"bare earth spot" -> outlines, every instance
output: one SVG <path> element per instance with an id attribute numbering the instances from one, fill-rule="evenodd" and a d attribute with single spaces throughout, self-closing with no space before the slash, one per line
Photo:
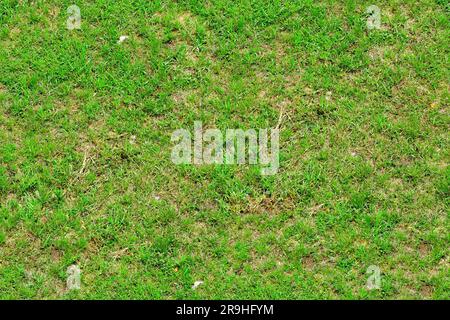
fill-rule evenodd
<path id="1" fill-rule="evenodd" d="M 425 243 L 421 243 L 419 246 L 419 252 L 422 257 L 426 256 L 428 254 L 429 250 L 429 246 Z"/>
<path id="2" fill-rule="evenodd" d="M 21 32 L 21 30 L 19 28 L 15 27 L 16 28 L 12 28 L 10 31 L 10 38 L 13 39 L 17 37 Z"/>
<path id="3" fill-rule="evenodd" d="M 122 257 L 124 255 L 125 255 L 128 250 L 128 249 L 126 246 L 125 248 L 118 250 L 112 253 L 111 255 L 114 259 L 118 259 Z"/>
<path id="4" fill-rule="evenodd" d="M 189 92 L 185 90 L 181 91 L 179 91 L 172 94 L 172 97 L 173 101 L 177 104 L 182 104 L 186 103 Z"/>
<path id="5" fill-rule="evenodd" d="M 60 260 L 62 256 L 61 252 L 57 249 L 56 248 L 52 248 L 51 252 L 52 260 L 54 261 L 58 261 Z"/>
<path id="6" fill-rule="evenodd" d="M 369 56 L 371 60 L 379 59 L 383 60 L 381 59 L 383 58 L 385 49 L 381 47 L 372 47 L 368 52 L 368 56 Z"/>
<path id="7" fill-rule="evenodd" d="M 190 12 L 185 12 L 181 13 L 177 18 L 177 21 L 182 24 L 184 25 L 188 20 L 192 19 L 192 14 L 191 16 Z"/>
<path id="8" fill-rule="evenodd" d="M 422 297 L 431 298 L 433 291 L 434 291 L 432 286 L 428 285 L 423 285 L 420 290 L 421 294 Z"/>
<path id="9" fill-rule="evenodd" d="M 315 262 L 314 264 L 314 259 L 313 257 L 308 255 L 302 258 L 302 265 L 304 269 L 310 270 L 314 268 Z"/>
<path id="10" fill-rule="evenodd" d="M 8 201 L 12 200 L 16 200 L 17 198 L 15 194 L 13 193 L 9 193 L 6 198 Z"/>
<path id="11" fill-rule="evenodd" d="M 0 94 L 6 93 L 7 91 L 6 87 L 0 83 Z"/>

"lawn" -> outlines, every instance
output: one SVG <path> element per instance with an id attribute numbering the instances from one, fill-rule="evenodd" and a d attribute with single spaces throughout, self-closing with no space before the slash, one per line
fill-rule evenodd
<path id="1" fill-rule="evenodd" d="M 449 226 L 449 101 L 450 5 L 448 0 L 319 0 L 176 0 L 94 0 L 0 0 L 0 299 L 450 299 Z M 260 165 L 207 165 L 173 164 L 171 134 L 180 127 L 192 131 L 197 120 L 207 127 L 221 130 L 280 127 L 279 171 L 273 175 L 260 175 Z M 74 264 L 81 270 L 80 290 L 67 290 L 67 269 Z M 75 4 L 81 9 L 81 29 L 67 29 L 68 7 Z M 381 28 L 368 29 L 366 8 L 373 4 L 380 8 Z M 371 290 L 367 287 L 370 265 L 380 269 L 380 288 Z M 193 289 L 195 281 L 204 282 Z"/>

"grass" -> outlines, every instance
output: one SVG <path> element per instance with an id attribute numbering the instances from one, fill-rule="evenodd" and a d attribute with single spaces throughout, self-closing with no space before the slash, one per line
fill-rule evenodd
<path id="1" fill-rule="evenodd" d="M 0 299 L 413 299 L 450 299 L 449 228 L 449 2 L 445 0 L 314 1 L 249 0 L 111 1 L 1 0 L 0 9 Z M 192 127 L 197 119 L 209 127 L 256 129 L 276 126 L 281 113 L 280 170 L 275 176 L 261 176 L 257 165 L 175 165 L 170 161 L 172 131 Z M 81 291 L 66 291 L 66 269 L 76 263 L 82 270 Z M 381 30 L 367 30 L 365 9 L 375 3 L 381 10 Z M 66 30 L 67 8 L 74 3 L 81 8 L 81 30 Z M 382 278 L 380 291 L 366 289 L 368 266 L 380 266 Z M 205 281 L 195 291 L 190 288 L 196 280 Z M 116 44 L 121 34 L 130 36 L 124 43 Z"/>

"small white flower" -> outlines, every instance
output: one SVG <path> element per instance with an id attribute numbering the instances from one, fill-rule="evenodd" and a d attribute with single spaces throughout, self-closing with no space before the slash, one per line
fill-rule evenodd
<path id="1" fill-rule="evenodd" d="M 120 37 L 117 43 L 119 44 L 123 42 L 124 41 L 129 38 L 128 36 L 124 35 L 120 36 Z"/>
<path id="2" fill-rule="evenodd" d="M 205 282 L 201 281 L 195 281 L 193 286 L 192 287 L 193 291 L 194 290 L 199 286 Z"/>

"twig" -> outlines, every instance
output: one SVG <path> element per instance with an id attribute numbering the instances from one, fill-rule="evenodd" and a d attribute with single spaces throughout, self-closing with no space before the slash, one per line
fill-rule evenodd
<path id="1" fill-rule="evenodd" d="M 83 172 L 85 168 L 87 161 L 87 151 L 85 151 L 83 163 L 81 168 L 78 174 L 81 175 Z"/>
<path id="2" fill-rule="evenodd" d="M 283 115 L 283 107 L 281 107 L 280 112 L 280 114 L 277 125 L 276 124 L 276 129 L 279 129 L 280 126 L 282 121 Z"/>

